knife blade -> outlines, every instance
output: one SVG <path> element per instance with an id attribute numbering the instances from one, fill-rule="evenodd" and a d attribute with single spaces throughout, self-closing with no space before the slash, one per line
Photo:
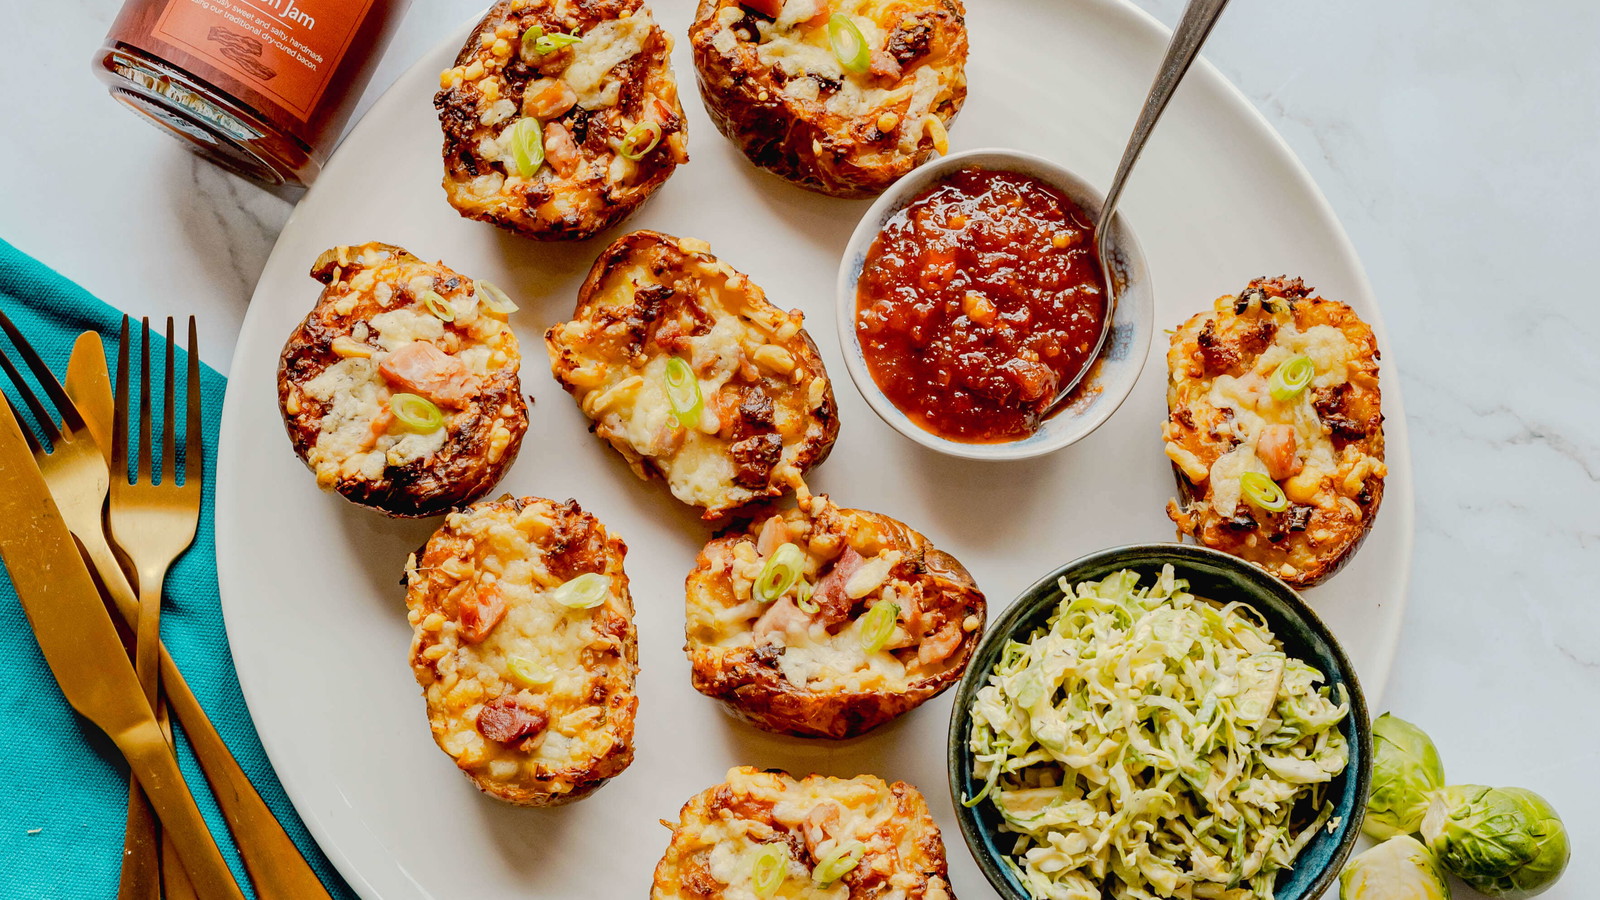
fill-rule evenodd
<path id="1" fill-rule="evenodd" d="M 180 722 L 236 843 L 247 873 L 260 900 L 332 900 L 329 894 L 230 751 L 165 647 L 161 648 L 162 688 L 170 709 Z M 110 462 L 110 438 L 114 420 L 114 398 L 102 341 L 95 331 L 81 334 L 70 357 L 64 387 Z M 114 561 L 99 572 L 119 616 L 132 628 L 138 615 L 137 597 Z"/>
<path id="2" fill-rule="evenodd" d="M 0 555 L 46 661 L 69 704 L 106 733 L 128 761 L 173 840 L 199 894 L 208 900 L 243 900 L 243 896 L 209 832 L 160 729 L 110 620 L 105 616 L 99 595 L 9 409 L 0 403 L 0 484 Z"/>

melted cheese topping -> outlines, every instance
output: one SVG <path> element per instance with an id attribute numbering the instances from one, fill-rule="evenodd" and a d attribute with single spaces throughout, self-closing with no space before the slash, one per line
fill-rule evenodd
<path id="1" fill-rule="evenodd" d="M 754 862 L 765 847 L 792 834 L 804 842 L 807 822 L 820 812 L 826 825 L 814 853 L 824 856 L 836 848 L 860 844 L 865 849 L 856 868 L 888 875 L 876 896 L 882 900 L 906 900 L 914 889 L 923 900 L 949 900 L 942 877 L 926 878 L 921 872 L 907 871 L 915 860 L 927 858 L 919 848 L 923 835 L 914 826 L 924 823 L 904 821 L 899 803 L 885 782 L 871 774 L 845 779 L 814 775 L 798 781 L 786 775 L 742 767 L 729 770 L 725 787 L 712 788 L 710 795 L 726 790 L 736 802 L 747 802 L 771 810 L 770 816 L 751 820 L 718 809 L 691 834 L 676 833 L 673 848 L 704 855 L 708 872 L 720 885 L 719 897 L 740 900 L 757 898 L 753 881 Z M 825 886 L 812 881 L 812 869 L 806 858 L 798 858 L 788 844 L 783 842 L 788 862 L 783 881 L 771 897 L 789 900 L 848 900 L 851 889 L 842 879 Z M 927 826 L 937 834 L 936 826 L 924 817 Z"/>
<path id="2" fill-rule="evenodd" d="M 895 112 L 898 149 L 902 152 L 914 151 L 926 133 L 928 117 L 938 100 L 949 93 L 937 68 L 914 60 L 915 73 L 909 82 L 885 85 L 885 80 L 868 71 L 856 72 L 845 69 L 832 49 L 825 18 L 816 22 L 820 12 L 845 13 L 860 30 L 870 50 L 884 50 L 890 36 L 877 17 L 896 11 L 878 0 L 860 0 L 832 4 L 825 9 L 820 0 L 786 0 L 776 21 L 758 21 L 759 40 L 756 55 L 760 63 L 781 73 L 785 95 L 801 103 L 817 103 L 822 96 L 817 78 L 838 86 L 821 104 L 827 112 L 844 118 L 877 119 L 883 112 Z M 712 35 L 712 47 L 724 55 L 735 52 L 741 40 L 732 27 L 744 18 L 740 10 L 729 6 L 718 14 L 719 29 Z"/>
<path id="3" fill-rule="evenodd" d="M 666 481 L 675 497 L 694 506 L 714 505 L 733 482 L 734 468 L 726 453 L 727 444 L 715 436 L 722 423 L 708 405 L 703 407 L 697 428 L 683 428 L 673 413 L 666 389 L 667 356 L 652 356 L 638 373 L 629 411 L 622 421 L 626 441 L 643 455 L 650 455 L 665 431 L 684 433 L 678 449 L 669 455 L 670 465 L 664 467 Z M 751 342 L 749 330 L 736 316 L 719 318 L 708 334 L 685 339 L 692 349 L 686 357 L 696 374 L 702 398 L 711 398 L 730 380 L 745 357 L 744 345 Z"/>
<path id="4" fill-rule="evenodd" d="M 727 591 L 695 590 L 692 575 L 687 609 L 690 646 L 727 651 L 767 644 L 784 648 L 776 663 L 785 680 L 797 687 L 820 692 L 904 692 L 914 683 L 948 669 L 947 659 L 922 660 L 917 652 L 921 638 L 911 632 L 912 623 L 925 614 L 922 584 L 899 577 L 892 572 L 906 557 L 901 549 L 876 544 L 876 538 L 864 532 L 849 542 L 864 559 L 843 589 L 857 613 L 854 619 L 829 625 L 797 610 L 800 591 L 814 587 L 851 535 L 825 532 L 802 512 L 794 509 L 785 517 L 790 541 L 806 550 L 799 579 L 778 599 L 766 604 L 754 597 L 754 586 L 767 562 L 757 551 L 757 536 L 764 523 L 759 522 L 732 547 L 732 555 L 710 574 L 724 582 Z M 893 630 L 880 648 L 868 651 L 863 633 L 866 613 L 883 600 L 894 604 L 898 610 Z M 973 617 L 958 623 L 963 636 L 981 624 Z M 830 504 L 826 497 L 815 497 L 812 504 Z"/>
<path id="5" fill-rule="evenodd" d="M 665 372 L 670 356 L 652 340 L 642 354 L 624 362 L 598 356 L 627 329 L 624 322 L 602 328 L 587 318 L 557 325 L 547 337 L 553 348 L 567 348 L 583 355 L 586 366 L 558 378 L 573 386 L 583 414 L 599 423 L 596 430 L 633 461 L 648 458 L 660 472 L 673 495 L 687 504 L 709 508 L 728 506 L 729 496 L 752 498 L 756 493 L 735 483 L 736 467 L 730 456 L 730 441 L 718 434 L 725 424 L 719 419 L 717 396 L 743 367 L 754 365 L 763 377 L 793 384 L 805 392 L 800 398 L 773 397 L 775 430 L 784 440 L 781 457 L 768 480 L 775 483 L 799 473 L 793 470 L 812 420 L 796 408 L 796 399 L 807 414 L 822 408 L 827 396 L 827 379 L 800 371 L 795 361 L 801 319 L 798 315 L 785 315 L 765 301 L 753 287 L 734 284 L 745 280 L 724 263 L 712 260 L 695 263 L 697 303 L 714 319 L 707 333 L 680 338 L 686 347 L 679 352 L 695 374 L 703 406 L 695 427 L 683 427 L 667 396 Z M 661 283 L 647 263 L 636 263 L 607 279 L 617 286 L 595 304 L 602 309 L 630 308 L 640 287 Z M 704 253 L 703 244 L 684 240 L 685 253 Z"/>
<path id="6" fill-rule="evenodd" d="M 1296 455 L 1304 468 L 1298 478 L 1310 480 L 1334 475 L 1339 468 L 1340 456 L 1312 404 L 1314 389 L 1340 386 L 1348 380 L 1348 365 L 1356 352 L 1342 332 L 1331 326 L 1321 324 L 1299 332 L 1291 319 L 1279 325 L 1272 344 L 1257 358 L 1250 372 L 1240 377 L 1223 374 L 1214 379 L 1205 401 L 1216 408 L 1232 410 L 1231 427 L 1233 435 L 1244 443 L 1215 460 L 1210 470 L 1213 510 L 1225 517 L 1234 516 L 1240 497 L 1239 477 L 1246 472 L 1268 472 L 1253 448 L 1263 428 L 1273 424 L 1289 424 L 1295 429 Z M 1313 361 L 1316 373 L 1310 385 L 1286 403 L 1272 399 L 1267 380 L 1281 363 L 1302 353 Z"/>
<path id="7" fill-rule="evenodd" d="M 532 777 L 584 765 L 607 754 L 622 738 L 607 726 L 605 708 L 590 701 L 594 659 L 608 659 L 611 665 L 624 665 L 625 649 L 617 636 L 597 630 L 596 623 L 605 615 L 632 617 L 622 578 L 612 577 L 609 597 L 595 609 L 573 609 L 553 601 L 551 592 L 563 582 L 547 568 L 543 541 L 555 524 L 548 501 L 530 504 L 519 513 L 496 505 L 449 514 L 444 528 L 473 542 L 473 556 L 445 563 L 446 575 L 458 577 L 469 595 L 496 590 L 508 606 L 503 619 L 477 644 L 461 640 L 457 621 L 413 606 L 409 618 L 415 630 L 413 654 L 432 661 L 436 675 L 424 692 L 440 745 L 463 768 L 481 770 L 498 780 L 508 781 L 525 774 Z M 477 717 L 486 702 L 507 697 L 546 714 L 550 722 L 531 752 L 486 738 L 477 730 Z M 510 673 L 513 658 L 553 677 L 549 684 L 534 686 L 519 683 Z M 413 584 L 422 579 L 414 556 L 407 570 Z"/>
<path id="8" fill-rule="evenodd" d="M 338 338 L 368 355 L 339 359 L 301 387 L 304 395 L 325 405 L 315 444 L 307 451 L 307 461 L 322 487 L 330 488 L 341 479 L 379 480 L 387 467 L 403 466 L 438 453 L 445 445 L 452 425 L 463 412 L 446 409 L 444 426 L 429 433 L 417 433 L 392 420 L 382 427 L 394 391 L 379 369 L 390 354 L 413 342 L 428 341 L 456 358 L 472 376 L 484 377 L 501 365 L 517 366 L 514 348 L 505 346 L 511 331 L 498 317 L 482 311 L 472 281 L 445 299 L 455 326 L 448 334 L 445 323 L 414 298 L 443 286 L 430 274 L 414 274 L 414 268 L 387 257 L 365 261 L 375 267 L 356 271 L 342 287 L 347 292 L 334 303 L 348 314 L 363 296 L 371 295 L 384 307 L 401 297 L 413 298 L 408 305 L 388 309 L 350 327 L 350 336 Z M 505 439 L 500 448 L 509 442 L 510 434 L 502 427 Z M 369 334 L 376 346 L 366 342 Z"/>
<path id="9" fill-rule="evenodd" d="M 642 52 L 654 25 L 649 13 L 642 9 L 627 18 L 605 21 L 585 33 L 582 40 L 573 46 L 574 58 L 561 76 L 577 95 L 577 104 L 591 110 L 614 106 L 620 94 L 621 82 L 607 77 L 613 67 Z"/>

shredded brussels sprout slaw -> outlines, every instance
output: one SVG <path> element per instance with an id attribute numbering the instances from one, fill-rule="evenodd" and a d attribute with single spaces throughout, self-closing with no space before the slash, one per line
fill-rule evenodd
<path id="1" fill-rule="evenodd" d="M 987 801 L 1003 816 L 1002 830 L 1018 835 L 1010 855 L 1002 858 L 1034 897 L 1049 900 L 1192 898 L 1216 900 L 1271 900 L 1276 876 L 1333 816 L 1325 785 L 1345 769 L 1349 754 L 1337 725 L 1350 710 L 1342 685 L 1335 703 L 1320 671 L 1283 653 L 1281 645 L 1244 603 L 1218 604 L 1188 593 L 1188 584 L 1166 565 L 1153 586 L 1138 587 L 1139 574 L 1123 569 L 1098 582 L 1061 583 L 1062 598 L 1056 613 L 1024 643 L 1010 641 L 973 703 L 970 739 L 975 775 L 985 786 L 966 805 Z"/>

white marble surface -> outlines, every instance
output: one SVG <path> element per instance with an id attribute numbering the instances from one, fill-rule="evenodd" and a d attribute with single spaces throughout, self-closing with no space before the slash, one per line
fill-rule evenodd
<path id="1" fill-rule="evenodd" d="M 1512 5 L 1491 0 L 1350 0 L 1338 4 L 1291 0 L 1239 0 L 1219 27 L 1207 54 L 1273 122 L 1322 186 L 1362 255 L 1384 311 L 1394 349 L 1384 374 L 1403 383 L 1415 453 L 1418 522 L 1410 608 L 1385 706 L 1429 729 L 1445 755 L 1452 782 L 1518 783 L 1555 801 L 1574 836 L 1575 860 L 1551 900 L 1589 898 L 1600 872 L 1600 610 L 1593 567 L 1600 564 L 1600 310 L 1582 277 L 1584 250 L 1599 241 L 1600 7 L 1574 0 Z M 151 314 L 199 312 L 209 361 L 224 370 L 252 287 L 291 206 L 201 162 L 111 103 L 90 73 L 89 61 L 121 0 L 0 1 L 12 34 L 6 72 L 25 81 L 0 99 L 0 235 L 118 306 Z M 417 0 L 367 99 L 480 5 L 474 0 Z M 1136 0 L 1170 24 L 1182 0 Z"/>

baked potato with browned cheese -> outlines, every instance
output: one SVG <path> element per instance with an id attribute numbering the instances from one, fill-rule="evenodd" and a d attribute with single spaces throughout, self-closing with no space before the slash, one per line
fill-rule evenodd
<path id="1" fill-rule="evenodd" d="M 277 375 L 280 406 L 295 451 L 315 473 L 318 484 L 356 503 L 399 517 L 432 516 L 487 494 L 516 457 L 529 421 L 519 379 L 520 354 L 516 337 L 505 322 L 510 301 L 496 288 L 460 275 L 440 263 L 429 264 L 393 245 L 371 243 L 330 249 L 318 259 L 309 274 L 325 285 L 317 304 L 286 341 Z"/>
<path id="2" fill-rule="evenodd" d="M 556 806 L 588 795 L 630 765 L 636 710 L 637 641 L 628 579 L 622 567 L 627 547 L 575 503 L 507 497 L 451 513 L 425 546 L 407 562 L 407 614 L 414 631 L 410 662 L 424 693 L 429 721 L 436 742 L 481 790 L 501 800 L 523 806 Z"/>
<path id="3" fill-rule="evenodd" d="M 943 839 L 921 792 L 903 781 L 890 784 L 871 774 L 844 779 L 813 774 L 798 781 L 780 771 L 740 767 L 729 770 L 726 782 L 701 792 L 683 806 L 678 823 L 662 822 L 673 830 L 668 849 L 655 871 L 651 900 L 746 900 L 757 897 L 833 900 L 951 900 Z"/>
<path id="4" fill-rule="evenodd" d="M 936 152 L 947 151 L 946 128 L 961 108 L 967 92 L 965 71 L 968 43 L 961 0 L 714 0 L 701 0 L 689 34 L 702 95 L 714 123 L 755 164 L 805 188 L 840 197 L 874 196 Z"/>
<path id="5" fill-rule="evenodd" d="M 1295 586 L 1309 586 L 1328 578 L 1348 562 L 1369 532 L 1382 500 L 1386 475 L 1376 340 L 1371 329 L 1345 304 L 1311 295 L 1299 278 L 1253 280 L 1239 295 L 1219 298 L 1211 311 L 1197 314 L 1173 334 L 1169 351 L 1168 420 L 1163 430 L 1166 452 L 1173 464 L 1181 496 L 1166 509 L 1181 533 L 1251 562 Z"/>
<path id="6" fill-rule="evenodd" d="M 555 378 L 572 394 L 600 437 L 617 449 L 641 478 L 660 475 L 678 500 L 705 509 L 704 517 L 712 520 L 747 504 L 783 494 L 829 454 L 839 426 L 831 384 L 799 310 L 784 313 L 769 302 L 761 288 L 710 253 L 706 242 L 641 230 L 621 237 L 601 254 L 581 288 L 573 320 L 550 328 L 545 336 Z"/>
<path id="7" fill-rule="evenodd" d="M 964 566 L 910 527 L 886 515 L 835 506 L 825 495 L 803 496 L 798 507 L 753 523 L 747 532 L 718 537 L 703 548 L 687 581 L 687 647 L 695 689 L 724 703 L 733 714 L 765 730 L 810 737 L 843 738 L 861 734 L 927 701 L 955 683 L 977 646 L 986 614 L 985 598 Z"/>
<path id="8" fill-rule="evenodd" d="M 586 239 L 622 220 L 653 194 L 686 159 L 686 124 L 669 60 L 673 39 L 656 24 L 641 0 L 502 0 L 493 6 L 470 36 L 452 68 L 444 71 L 435 103 L 444 133 L 445 190 L 450 203 L 461 213 L 540 240 Z"/>

